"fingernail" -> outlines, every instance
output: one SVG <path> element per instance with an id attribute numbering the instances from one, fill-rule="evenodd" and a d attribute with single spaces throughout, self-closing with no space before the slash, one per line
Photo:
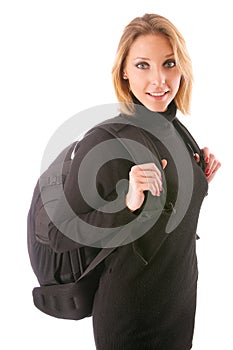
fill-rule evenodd
<path id="1" fill-rule="evenodd" d="M 206 168 L 205 173 L 207 177 L 210 173 L 210 170 L 208 169 L 207 170 Z"/>
<path id="2" fill-rule="evenodd" d="M 210 162 L 209 161 L 209 157 L 206 157 L 205 160 L 206 163 Z"/>

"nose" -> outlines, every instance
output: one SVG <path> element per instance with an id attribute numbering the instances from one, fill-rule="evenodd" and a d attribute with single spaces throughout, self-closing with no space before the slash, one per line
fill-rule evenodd
<path id="1" fill-rule="evenodd" d="M 162 69 L 158 67 L 155 67 L 151 72 L 151 82 L 153 85 L 160 86 L 164 84 L 165 84 L 166 78 L 164 73 Z"/>

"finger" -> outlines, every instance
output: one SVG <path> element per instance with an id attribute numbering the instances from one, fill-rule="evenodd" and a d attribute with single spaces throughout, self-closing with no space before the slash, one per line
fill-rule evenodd
<path id="1" fill-rule="evenodd" d="M 212 171 L 212 174 L 216 174 L 219 169 L 221 166 L 220 162 L 216 162 L 216 164 Z"/>
<path id="2" fill-rule="evenodd" d="M 157 183 L 156 182 L 154 183 L 148 184 L 148 191 L 150 191 L 152 195 L 156 196 L 160 196 L 162 190 L 163 190 L 162 186 L 161 186 Z"/>
<path id="3" fill-rule="evenodd" d="M 156 183 L 151 183 L 147 182 L 145 183 L 138 183 L 136 187 L 137 187 L 137 191 L 139 192 L 150 191 L 152 195 L 156 196 L 160 196 L 160 194 L 162 190 L 162 188 L 160 188 L 160 186 Z"/>
<path id="4" fill-rule="evenodd" d="M 136 188 L 143 186 L 143 190 L 149 190 L 152 188 L 156 188 L 156 191 L 162 191 L 163 189 L 162 183 L 162 179 L 155 174 L 154 175 L 153 177 L 145 176 L 130 176 L 130 183 Z"/>
<path id="5" fill-rule="evenodd" d="M 145 171 L 150 171 L 154 172 L 160 177 L 161 177 L 161 173 L 158 167 L 153 163 L 149 163 L 145 164 L 139 165 L 139 169 Z"/>
<path id="6" fill-rule="evenodd" d="M 140 176 L 147 178 L 151 178 L 155 180 L 156 181 L 160 181 L 160 182 L 162 181 L 162 177 L 161 173 L 158 169 L 156 170 L 149 170 L 141 171 L 137 174 Z"/>
<path id="7" fill-rule="evenodd" d="M 156 173 L 152 171 L 138 171 L 136 172 L 130 172 L 129 176 L 130 180 L 136 183 L 144 183 L 148 182 L 151 183 L 156 182 L 160 185 L 158 186 L 162 186 L 162 177 Z"/>
<path id="8" fill-rule="evenodd" d="M 146 163 L 144 164 L 136 165 L 131 168 L 131 173 L 133 174 L 137 174 L 143 171 L 144 172 L 151 172 L 157 174 L 157 176 L 161 177 L 161 173 L 157 166 L 153 163 Z"/>
<path id="9" fill-rule="evenodd" d="M 208 165 L 205 170 L 206 177 L 207 176 L 208 176 L 212 173 L 212 169 L 214 166 L 215 161 L 216 159 L 214 155 L 210 153 L 209 156 Z"/>
<path id="10" fill-rule="evenodd" d="M 207 181 L 210 183 L 212 181 L 220 167 L 221 167 L 221 163 L 218 161 L 216 166 L 212 173 L 210 173 L 207 177 Z"/>
<path id="11" fill-rule="evenodd" d="M 150 187 L 150 186 L 154 186 L 160 190 L 161 191 L 163 190 L 162 183 L 162 182 L 159 178 L 145 177 L 136 177 L 138 178 L 134 178 L 134 180 L 133 180 L 136 186 L 145 186 L 143 185 Z M 148 190 L 148 188 L 145 189 Z"/>
<path id="12" fill-rule="evenodd" d="M 208 169 L 206 169 L 206 176 L 208 180 L 211 178 L 211 181 L 213 177 L 210 176 L 214 175 L 215 175 L 215 174 L 219 169 L 221 167 L 221 163 L 216 159 L 213 159 L 215 160 L 211 162 L 211 167 L 208 166 Z"/>
<path id="13" fill-rule="evenodd" d="M 166 159 L 162 159 L 161 163 L 162 161 L 162 168 L 165 169 L 167 165 L 167 160 Z"/>
<path id="14" fill-rule="evenodd" d="M 159 170 L 158 165 L 157 167 L 155 163 L 145 163 L 143 164 L 134 165 L 132 168 L 138 168 L 142 170 L 152 170 L 157 171 Z"/>
<path id="15" fill-rule="evenodd" d="M 197 163 L 201 162 L 200 161 L 200 157 L 198 153 L 194 153 L 194 157 Z"/>
<path id="16" fill-rule="evenodd" d="M 142 176 L 134 178 L 134 182 L 137 183 L 143 184 L 150 183 L 152 184 L 157 183 L 161 186 L 162 185 L 162 181 L 158 178 L 152 177 L 147 177 Z"/>
<path id="17" fill-rule="evenodd" d="M 143 169 L 158 169 L 156 165 L 154 164 L 156 163 L 144 163 L 142 164 L 135 165 L 132 167 L 137 167 Z"/>
<path id="18" fill-rule="evenodd" d="M 209 163 L 210 157 L 210 151 L 208 147 L 204 147 L 202 150 L 205 162 L 208 163 Z"/>
<path id="19" fill-rule="evenodd" d="M 216 158 L 212 164 L 211 168 L 210 169 L 210 175 L 216 172 L 217 172 L 217 171 L 221 166 L 221 164 Z"/>

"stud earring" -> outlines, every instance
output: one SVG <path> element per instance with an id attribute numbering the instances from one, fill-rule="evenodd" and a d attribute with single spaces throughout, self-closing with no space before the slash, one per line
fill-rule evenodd
<path id="1" fill-rule="evenodd" d="M 127 76 L 124 72 L 123 77 L 123 79 L 126 80 L 129 78 Z"/>

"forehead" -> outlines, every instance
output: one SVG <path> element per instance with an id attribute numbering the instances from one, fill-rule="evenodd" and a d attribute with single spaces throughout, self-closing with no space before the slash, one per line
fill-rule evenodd
<path id="1" fill-rule="evenodd" d="M 168 39 L 165 35 L 159 34 L 151 34 L 147 35 L 142 35 L 137 38 L 133 43 L 130 48 L 128 54 L 131 58 L 142 57 L 147 57 L 151 59 L 154 57 L 161 57 L 169 55 L 173 53 L 173 49 Z"/>

